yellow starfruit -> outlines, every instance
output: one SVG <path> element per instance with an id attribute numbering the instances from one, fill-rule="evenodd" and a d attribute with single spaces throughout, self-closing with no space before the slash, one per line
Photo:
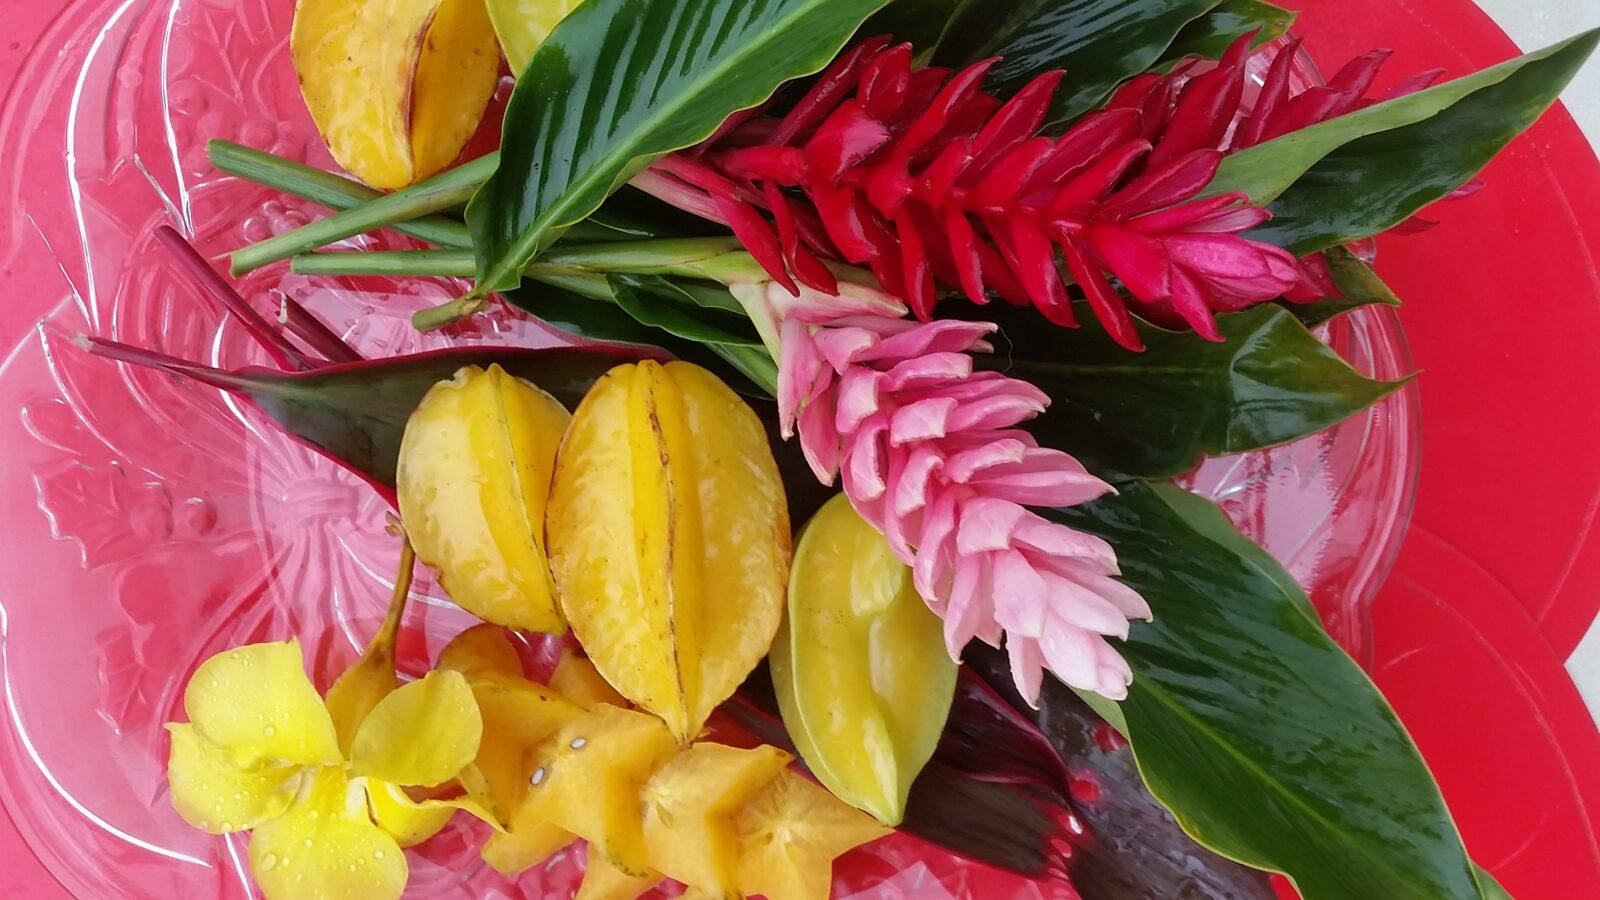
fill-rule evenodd
<path id="1" fill-rule="evenodd" d="M 401 513 L 418 558 L 438 571 L 441 585 L 455 603 L 487 622 L 525 630 L 564 633 L 566 626 L 558 610 L 545 552 L 544 523 L 556 451 L 570 417 L 558 401 L 533 385 L 513 377 L 496 365 L 486 371 L 470 365 L 429 391 L 408 421 L 399 452 L 396 491 Z"/>
<path id="2" fill-rule="evenodd" d="M 629 706 L 628 701 L 610 685 L 588 659 L 568 648 L 563 650 L 559 661 L 549 680 L 550 688 L 583 707 L 590 708 L 601 703 L 624 707 Z"/>
<path id="3" fill-rule="evenodd" d="M 306 104 L 332 155 L 347 171 L 376 188 L 401 188 L 441 170 L 457 158 L 482 118 L 497 83 L 499 56 L 494 29 L 482 0 L 297 0 L 290 38 L 291 54 Z"/>
<path id="4" fill-rule="evenodd" d="M 892 826 L 902 821 L 911 784 L 936 749 L 954 696 L 958 668 L 945 651 L 940 619 L 926 607 L 913 585 L 911 571 L 895 555 L 884 537 L 857 514 L 842 494 L 825 505 L 804 529 L 796 548 L 787 601 L 787 617 L 768 659 L 784 723 L 807 765 L 835 795 Z"/>
<path id="5" fill-rule="evenodd" d="M 739 835 L 739 882 L 742 893 L 763 895 L 770 900 L 825 900 L 830 894 L 833 861 L 844 852 L 887 835 L 891 831 L 865 814 L 843 803 L 826 790 L 787 770 L 761 790 L 738 813 L 735 820 Z"/>
<path id="6" fill-rule="evenodd" d="M 652 871 L 644 838 L 640 791 L 653 773 L 680 749 L 659 718 L 640 712 L 601 704 L 572 721 L 531 753 L 528 797 L 529 821 L 542 820 L 590 840 L 591 854 L 598 852 L 624 873 L 642 876 Z"/>
<path id="7" fill-rule="evenodd" d="M 647 361 L 616 367 L 599 380 L 576 411 L 558 455 L 546 522 L 551 566 L 563 610 L 597 670 L 627 699 L 662 718 L 681 744 L 697 736 L 714 707 L 726 699 L 766 653 L 780 622 L 789 566 L 790 534 L 784 493 L 764 430 L 750 407 L 710 373 L 689 363 Z"/>
<path id="8" fill-rule="evenodd" d="M 488 12 L 513 75 L 518 76 L 525 70 L 534 53 L 560 22 L 580 4 L 583 0 L 487 0 Z"/>
<path id="9" fill-rule="evenodd" d="M 584 876 L 574 900 L 634 900 L 655 886 L 661 879 L 659 873 L 652 872 L 642 875 L 629 874 L 611 864 L 603 854 L 591 851 L 588 855 L 584 871 Z"/>
<path id="10" fill-rule="evenodd" d="M 644 802 L 644 836 L 653 868 L 668 877 L 725 896 L 738 896 L 739 837 L 733 817 L 753 796 L 785 770 L 791 756 L 772 746 L 744 749 L 703 741 L 676 755 L 652 775 L 640 792 Z"/>

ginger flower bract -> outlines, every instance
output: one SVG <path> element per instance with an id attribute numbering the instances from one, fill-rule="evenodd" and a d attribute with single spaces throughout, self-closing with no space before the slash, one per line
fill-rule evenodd
<path id="1" fill-rule="evenodd" d="M 333 718 L 304 671 L 298 641 L 246 645 L 216 655 L 198 667 L 183 697 L 189 722 L 168 724 L 172 742 L 168 770 L 173 806 L 189 824 L 216 835 L 252 830 L 248 855 L 254 877 L 268 898 L 398 898 L 409 873 L 402 849 L 438 832 L 457 808 L 472 806 L 470 801 L 414 800 L 403 787 L 435 787 L 453 779 L 476 756 L 483 725 L 471 690 L 460 673 L 441 671 L 388 692 L 354 728 L 345 754 Z"/>
<path id="2" fill-rule="evenodd" d="M 974 636 L 1007 649 L 1020 693 L 1036 701 L 1045 667 L 1072 686 L 1120 700 L 1132 678 L 1130 668 L 1105 637 L 1127 637 L 1129 619 L 1151 617 L 1141 596 L 1118 581 L 1114 550 L 1101 539 L 1049 520 L 1028 508 L 1081 505 L 1112 490 L 1066 452 L 1041 447 L 1019 425 L 1044 410 L 1050 399 L 1034 386 L 999 373 L 974 371 L 973 351 L 986 349 L 992 323 L 940 320 L 924 323 L 902 318 L 906 307 L 877 290 L 841 281 L 837 296 L 802 287 L 797 298 L 776 282 L 734 287 L 747 307 L 780 338 L 779 408 L 785 436 L 798 431 L 803 451 L 819 479 L 830 484 L 837 475 L 856 510 L 884 534 L 897 555 L 913 568 L 915 586 L 927 604 L 943 618 L 946 647 L 954 658 Z"/>

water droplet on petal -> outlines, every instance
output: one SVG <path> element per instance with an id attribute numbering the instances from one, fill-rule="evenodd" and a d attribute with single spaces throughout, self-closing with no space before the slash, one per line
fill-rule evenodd
<path id="1" fill-rule="evenodd" d="M 320 818 L 320 811 L 313 809 L 308 812 L 307 817 L 314 820 Z"/>
<path id="2" fill-rule="evenodd" d="M 267 725 L 263 730 L 264 736 L 268 738 L 273 738 L 276 734 L 276 728 L 271 725 Z"/>
<path id="3" fill-rule="evenodd" d="M 306 838 L 303 842 L 306 847 L 310 847 L 313 846 L 313 840 L 310 838 Z"/>
<path id="4" fill-rule="evenodd" d="M 232 832 L 234 829 L 231 823 L 227 821 L 222 821 L 219 826 L 220 830 L 224 832 Z"/>
<path id="5" fill-rule="evenodd" d="M 260 867 L 262 871 L 267 871 L 273 869 L 278 863 L 278 857 L 274 854 L 268 852 L 260 861 Z"/>
<path id="6" fill-rule="evenodd" d="M 381 860 L 385 857 L 385 852 L 381 849 L 375 849 L 372 854 L 373 858 Z"/>

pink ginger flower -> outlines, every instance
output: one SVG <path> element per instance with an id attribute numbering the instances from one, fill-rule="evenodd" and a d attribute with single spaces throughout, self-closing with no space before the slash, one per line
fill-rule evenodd
<path id="1" fill-rule="evenodd" d="M 905 319 L 906 306 L 874 289 L 840 282 L 838 296 L 803 288 L 797 298 L 776 282 L 737 288 L 748 307 L 768 312 L 767 333 L 776 333 L 780 348 L 779 407 L 785 437 L 798 433 L 805 455 L 820 480 L 831 485 L 837 475 L 856 510 L 885 535 L 892 549 L 912 568 L 915 587 L 943 621 L 946 647 L 954 659 L 973 637 L 1007 649 L 1018 690 L 1036 703 L 1045 667 L 1072 686 L 1123 699 L 1132 673 L 1107 636 L 1126 638 L 1130 618 L 1150 619 L 1150 608 L 1135 591 L 1119 582 L 1115 552 L 1104 540 L 1041 517 L 1027 506 L 1071 506 L 1094 500 L 1113 489 L 1065 452 L 1042 447 L 1018 425 L 1043 411 L 1050 399 L 1036 387 L 996 372 L 975 372 L 972 351 L 989 349 L 984 339 L 997 329 L 993 324 L 946 320 L 923 322 Z"/>

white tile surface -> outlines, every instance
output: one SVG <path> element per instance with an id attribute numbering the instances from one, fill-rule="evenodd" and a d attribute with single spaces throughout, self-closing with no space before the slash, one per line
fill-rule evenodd
<path id="1" fill-rule="evenodd" d="M 1600 26 L 1600 0 L 1477 0 L 1479 6 L 1487 12 L 1524 51 L 1541 48 L 1583 30 Z M 1579 73 L 1562 98 L 1593 144 L 1600 146 L 1600 59 L 1591 59 L 1589 65 Z"/>
<path id="2" fill-rule="evenodd" d="M 1537 49 L 1584 29 L 1600 26 L 1600 0 L 1477 0 L 1480 6 L 1525 50 Z M 1562 98 L 1593 145 L 1600 146 L 1600 59 L 1591 59 L 1588 65 L 1577 77 Z M 1600 623 L 1595 624 L 1567 661 L 1567 667 L 1592 713 L 1600 720 Z"/>

